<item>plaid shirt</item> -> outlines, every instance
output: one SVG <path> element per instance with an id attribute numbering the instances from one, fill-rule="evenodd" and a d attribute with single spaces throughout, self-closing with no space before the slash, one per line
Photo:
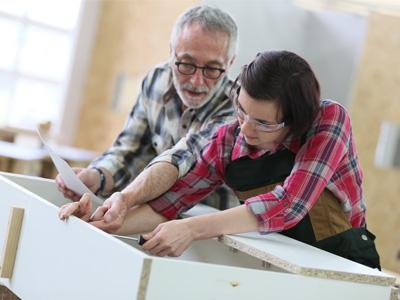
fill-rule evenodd
<path id="1" fill-rule="evenodd" d="M 313 124 L 312 128 L 307 132 L 306 141 L 302 143 L 300 139 L 289 135 L 277 149 L 287 148 L 296 154 L 293 169 L 282 185 L 278 185 L 270 192 L 247 199 L 245 203 L 258 220 L 260 233 L 276 232 L 288 229 L 294 226 L 308 213 L 319 197 L 322 191 L 327 187 L 339 200 L 353 228 L 365 225 L 365 205 L 361 186 L 362 182 L 362 173 L 358 161 L 349 116 L 345 109 L 337 103 L 329 100 L 322 100 L 320 112 Z M 191 207 L 207 195 L 217 186 L 224 182 L 224 170 L 230 162 L 244 156 L 256 159 L 268 151 L 249 148 L 241 132 L 236 138 L 235 133 L 239 125 L 235 122 L 221 127 L 203 151 L 194 168 L 184 177 L 177 181 L 170 191 L 149 203 L 153 209 L 168 218 L 173 219 L 181 212 Z"/>
<path id="2" fill-rule="evenodd" d="M 172 71 L 167 62 L 157 66 L 145 77 L 142 83 L 142 89 L 123 129 L 111 147 L 98 158 L 91 163 L 89 167 L 102 167 L 111 172 L 114 180 L 114 187 L 113 191 L 122 189 L 132 180 L 150 163 L 165 161 L 174 164 L 179 170 L 179 177 L 185 175 L 196 161 L 196 156 L 214 134 L 219 126 L 234 119 L 232 104 L 228 97 L 231 82 L 225 75 L 221 87 L 216 91 L 212 100 L 199 109 L 187 109 L 182 112 L 182 102 L 175 89 L 172 82 Z"/>

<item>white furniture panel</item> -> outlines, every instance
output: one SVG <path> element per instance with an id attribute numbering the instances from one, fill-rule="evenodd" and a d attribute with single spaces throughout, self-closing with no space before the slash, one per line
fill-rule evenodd
<path id="1" fill-rule="evenodd" d="M 167 260 L 153 259 L 150 279 L 148 284 L 147 295 L 149 300 L 170 299 L 188 299 L 193 300 L 216 299 L 239 299 L 264 300 L 268 299 L 307 300 L 313 299 L 329 300 L 382 299 L 390 299 L 390 288 L 382 286 L 375 286 L 350 282 L 307 277 L 291 274 L 266 271 L 258 271 L 250 269 L 242 269 L 225 266 L 210 265 L 183 261 L 177 262 L 173 265 L 174 276 L 168 276 L 172 271 Z"/>
<path id="2" fill-rule="evenodd" d="M 392 277 L 382 273 L 341 259 L 314 248 L 278 235 L 272 235 L 265 237 L 251 237 L 225 236 L 219 240 L 215 239 L 194 242 L 180 258 L 159 258 L 148 255 L 133 241 L 120 240 L 74 217 L 65 222 L 59 220 L 57 214 L 59 206 L 67 202 L 57 190 L 52 180 L 0 173 L 0 250 L 9 239 L 7 230 L 10 208 L 19 207 L 24 209 L 24 213 L 14 267 L 11 278 L 1 278 L 0 283 L 6 286 L 22 299 L 58 299 L 144 299 L 148 300 L 171 299 L 284 299 L 341 299 L 386 300 L 395 299 L 392 290 Z M 347 277 L 329 277 L 337 272 L 365 276 L 375 279 L 362 283 L 353 281 Z M 303 275 L 297 270 L 321 269 L 327 268 L 325 278 L 319 278 L 317 272 Z M 282 261 L 301 268 L 288 267 Z M 329 257 L 330 262 L 324 262 L 325 257 Z M 309 259 L 316 255 L 315 262 Z"/>
<path id="3" fill-rule="evenodd" d="M 0 185 L 1 194 L 0 207 L 0 244 L 5 240 L 5 233 L 11 207 L 21 207 L 25 209 L 13 275 L 11 279 L 3 279 L 3 283 L 22 299 L 109 299 L 113 298 L 122 299 L 129 294 L 132 300 L 136 297 L 142 269 L 143 260 L 147 255 L 74 217 L 65 222 L 59 220 L 57 214 L 57 207 L 29 191 L 8 180 L 1 178 Z M 118 272 L 118 276 L 113 275 Z"/>

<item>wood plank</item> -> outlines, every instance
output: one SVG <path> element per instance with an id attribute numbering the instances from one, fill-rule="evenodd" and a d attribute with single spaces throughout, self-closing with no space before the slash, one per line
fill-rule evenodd
<path id="1" fill-rule="evenodd" d="M 0 264 L 1 269 L 0 273 L 0 277 L 5 278 L 11 279 L 13 272 L 15 260 L 17 253 L 18 246 L 19 242 L 21 228 L 23 220 L 24 212 L 24 208 L 11 207 L 10 212 L 8 226 L 6 234 L 6 238 L 3 246 L 3 250 L 1 259 Z"/>
<path id="2" fill-rule="evenodd" d="M 140 284 L 137 297 L 137 300 L 145 300 L 150 276 L 152 260 L 150 259 L 145 259 L 143 263 L 143 266 L 141 276 Z"/>
<path id="3" fill-rule="evenodd" d="M 0 285 L 0 299 L 3 300 L 20 300 L 20 298 L 19 298 L 8 289 L 4 286 Z"/>
<path id="4" fill-rule="evenodd" d="M 368 283 L 382 285 L 394 285 L 396 278 L 393 276 L 340 257 L 298 241 L 277 233 L 261 235 L 255 231 L 250 233 L 235 235 L 225 235 L 219 238 L 219 241 L 228 246 L 255 257 L 268 263 L 277 268 L 285 270 L 291 273 L 315 277 Z M 210 213 L 217 211 L 215 208 L 210 208 L 204 205 L 198 205 L 186 212 L 185 217 Z"/>
<path id="5" fill-rule="evenodd" d="M 395 277 L 335 255 L 290 238 L 276 233 L 265 235 L 260 235 L 257 233 L 247 234 L 247 237 L 242 236 L 226 235 L 220 238 L 221 242 L 238 250 L 247 253 L 294 274 L 323 278 L 381 285 L 390 286 L 394 285 L 396 279 Z"/>
<path id="6" fill-rule="evenodd" d="M 393 287 L 391 293 L 391 295 L 390 300 L 398 300 L 400 299 L 400 295 L 399 290 L 398 288 Z"/>

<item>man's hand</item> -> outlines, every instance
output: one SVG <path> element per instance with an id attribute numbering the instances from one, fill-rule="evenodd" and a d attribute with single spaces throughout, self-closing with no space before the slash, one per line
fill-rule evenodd
<path id="1" fill-rule="evenodd" d="M 73 215 L 78 217 L 85 221 L 89 221 L 92 209 L 92 203 L 89 194 L 84 194 L 80 199 L 79 201 L 71 203 L 64 205 L 60 208 L 59 214 L 58 214 L 60 219 L 63 220 L 67 219 L 69 216 Z"/>
<path id="2" fill-rule="evenodd" d="M 100 175 L 98 171 L 94 169 L 90 168 L 72 168 L 75 173 L 76 173 L 78 177 L 92 192 L 96 192 L 96 191 L 100 185 Z M 68 188 L 65 184 L 60 174 L 58 174 L 55 179 L 57 186 L 58 190 L 63 193 L 64 197 L 72 200 L 73 201 L 79 201 L 82 197 Z"/>
<path id="3" fill-rule="evenodd" d="M 84 194 L 80 200 L 76 202 L 67 204 L 61 207 L 59 213 L 59 217 L 62 221 L 72 215 L 76 216 L 98 228 L 108 232 L 114 232 L 119 229 L 122 225 L 128 212 L 128 205 L 124 202 L 122 194 L 120 192 L 116 192 L 104 202 L 102 206 L 98 207 L 93 214 L 91 214 L 93 206 L 89 194 Z"/>
<path id="4" fill-rule="evenodd" d="M 119 229 L 122 225 L 128 212 L 129 208 L 126 202 L 124 201 L 123 194 L 119 192 L 116 192 L 107 199 L 102 206 L 98 207 L 90 220 L 91 224 L 107 232 L 114 232 Z"/>
<path id="5" fill-rule="evenodd" d="M 151 253 L 151 254 L 159 256 L 179 256 L 187 249 L 190 244 L 194 239 L 194 235 L 187 223 L 187 219 L 182 220 L 175 220 L 160 224 L 150 233 L 143 235 L 143 238 L 148 241 L 143 245 L 143 248 Z"/>

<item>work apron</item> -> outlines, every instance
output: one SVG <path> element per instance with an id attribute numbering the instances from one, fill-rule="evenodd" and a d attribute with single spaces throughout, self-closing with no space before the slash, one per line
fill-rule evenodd
<path id="1" fill-rule="evenodd" d="M 374 243 L 375 236 L 365 228 L 352 228 L 341 206 L 339 201 L 332 192 L 325 188 L 318 199 L 315 204 L 300 222 L 291 228 L 280 232 L 282 234 L 318 248 L 362 264 L 372 268 L 380 268 L 379 256 Z M 256 159 L 252 159 L 247 156 L 240 158 L 229 163 L 225 170 L 225 181 L 233 190 L 243 205 L 245 200 L 254 196 L 266 193 L 273 190 L 276 185 L 281 184 L 290 174 L 294 164 L 295 154 L 286 149 L 271 155 L 268 153 Z"/>

